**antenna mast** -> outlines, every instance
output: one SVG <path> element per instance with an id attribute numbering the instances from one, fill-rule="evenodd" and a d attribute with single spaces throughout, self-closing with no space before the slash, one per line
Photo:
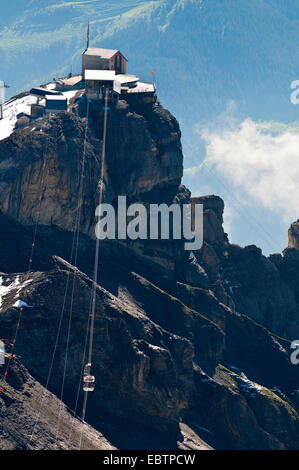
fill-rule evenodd
<path id="1" fill-rule="evenodd" d="M 88 21 L 87 36 L 87 42 L 86 51 L 89 47 L 90 39 L 90 22 Z"/>

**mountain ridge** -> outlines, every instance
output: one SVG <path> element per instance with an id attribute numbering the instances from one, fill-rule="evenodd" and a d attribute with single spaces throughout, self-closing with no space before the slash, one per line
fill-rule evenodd
<path id="1" fill-rule="evenodd" d="M 298 249 L 291 244 L 282 254 L 266 258 L 257 247 L 231 245 L 222 225 L 224 204 L 221 198 L 210 195 L 195 199 L 204 205 L 204 242 L 200 251 L 186 252 L 181 240 L 106 241 L 101 244 L 99 281 L 96 288 L 96 305 L 94 349 L 95 392 L 90 396 L 86 420 L 96 431 L 90 430 L 90 439 L 95 431 L 104 447 L 129 448 L 159 445 L 174 448 L 298 449 L 299 405 L 298 397 L 299 383 L 297 369 L 290 361 L 291 336 L 298 333 Z M 24 395 L 24 414 L 27 409 L 27 387 L 14 380 L 14 368 L 24 367 L 36 383 L 38 389 L 47 384 L 48 368 L 52 361 L 53 347 L 57 338 L 52 374 L 49 378 L 49 390 L 78 415 L 82 401 L 81 377 L 92 287 L 94 255 L 93 217 L 97 192 L 103 187 L 104 201 L 113 203 L 119 194 L 126 194 L 130 202 L 192 203 L 191 193 L 181 183 L 183 159 L 178 121 L 158 102 L 127 102 L 123 100 L 109 110 L 107 137 L 106 171 L 102 182 L 99 171 L 104 113 L 101 104 L 91 103 L 89 114 L 84 97 L 75 101 L 71 111 L 36 120 L 33 125 L 18 130 L 0 142 L 1 186 L 0 208 L 2 221 L 0 235 L 1 306 L 0 325 L 7 350 L 12 357 L 6 381 L 14 387 L 8 391 L 2 375 L 0 396 L 1 404 L 19 387 L 18 400 Z M 76 184 L 80 173 L 80 161 L 86 123 L 87 129 L 82 215 L 75 267 L 71 249 L 74 230 Z M 46 423 L 40 423 L 41 441 L 50 449 L 65 448 L 66 443 L 54 437 L 57 424 Z M 13 341 L 19 305 L 24 305 L 21 326 L 15 351 Z M 21 441 L 9 442 L 12 448 L 32 448 L 26 431 Z M 21 413 L 19 423 L 8 413 L 7 429 L 13 425 L 17 436 L 25 416 Z M 38 230 L 29 274 L 27 269 L 36 221 Z M 60 426 L 68 426 L 69 416 L 62 412 Z M 42 204 L 41 220 L 35 218 L 39 199 Z M 122 429 L 124 421 L 130 432 L 125 440 Z M 70 341 L 67 347 L 66 338 L 71 320 Z M 74 424 L 79 433 L 82 426 L 77 419 Z M 158 433 L 154 444 L 148 435 Z M 2 439 L 0 444 L 4 449 L 8 440 Z M 76 406 L 76 389 L 80 395 Z M 54 402 L 48 393 L 49 404 Z"/>

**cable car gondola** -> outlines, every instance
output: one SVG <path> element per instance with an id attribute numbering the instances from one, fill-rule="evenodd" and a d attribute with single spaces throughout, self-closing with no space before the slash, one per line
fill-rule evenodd
<path id="1" fill-rule="evenodd" d="M 85 392 L 89 392 L 94 391 L 95 387 L 95 376 L 91 375 L 90 368 L 91 370 L 91 363 L 86 364 L 86 365 L 84 369 L 83 378 L 83 389 Z"/>

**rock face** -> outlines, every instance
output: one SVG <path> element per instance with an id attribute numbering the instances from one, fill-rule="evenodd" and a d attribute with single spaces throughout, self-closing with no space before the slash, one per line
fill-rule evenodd
<path id="1" fill-rule="evenodd" d="M 292 224 L 289 230 L 288 234 L 289 242 L 288 244 L 289 248 L 294 248 L 299 249 L 299 220 L 298 220 Z"/>
<path id="2" fill-rule="evenodd" d="M 0 431 L 1 450 L 42 450 L 47 448 L 65 450 L 82 448 L 92 450 L 111 450 L 115 449 L 104 436 L 97 432 L 89 425 L 84 425 L 70 414 L 65 405 L 54 395 L 47 390 L 29 374 L 17 357 L 11 365 L 9 377 L 0 396 L 0 414 L 1 418 Z"/>
<path id="3" fill-rule="evenodd" d="M 202 204 L 204 209 L 203 234 L 204 239 L 206 243 L 211 244 L 224 244 L 228 241 L 227 236 L 224 232 L 222 224 L 223 224 L 223 219 L 224 203 L 222 199 L 218 196 L 211 195 L 213 196 L 205 196 L 201 197 L 191 198 L 191 203 L 196 204 Z"/>
<path id="4" fill-rule="evenodd" d="M 242 248 L 235 246 L 230 246 L 222 266 L 222 275 L 225 289 L 232 299 L 237 310 L 249 316 L 254 320 L 267 328 L 274 333 L 291 341 L 299 337 L 299 330 L 298 315 L 299 311 L 298 280 L 299 273 L 298 268 L 298 250 L 294 248 L 287 248 L 282 255 L 278 254 L 271 255 L 267 258 L 263 256 L 261 250 L 253 245 Z"/>
<path id="5" fill-rule="evenodd" d="M 66 231 L 73 231 L 80 190 L 80 172 L 84 173 L 84 184 L 82 190 L 82 218 L 81 231 L 94 237 L 95 208 L 97 204 L 97 190 L 100 185 L 103 114 L 102 107 L 90 104 L 88 129 L 85 120 L 74 114 L 64 113 L 46 120 L 40 119 L 27 128 L 20 130 L 0 143 L 0 204 L 2 213 L 10 219 L 18 222 L 25 226 L 32 226 L 38 218 L 40 224 L 46 226 L 56 226 Z M 107 139 L 107 152 L 104 181 L 104 202 L 112 202 L 119 195 L 127 195 L 131 198 L 142 199 L 156 192 L 165 199 L 174 198 L 182 176 L 183 160 L 178 122 L 159 104 L 145 104 L 141 110 L 130 107 L 126 102 L 120 101 L 109 115 L 109 123 Z"/>
<path id="6" fill-rule="evenodd" d="M 6 381 L 0 375 L 0 448 L 70 448 L 78 448 L 83 434 L 82 448 L 172 448 L 299 449 L 299 378 L 297 366 L 290 363 L 290 341 L 299 336 L 298 305 L 299 254 L 296 223 L 290 228 L 290 244 L 282 255 L 275 254 L 266 259 L 255 245 L 243 248 L 230 244 L 222 226 L 224 202 L 216 195 L 192 198 L 189 191 L 181 185 L 182 155 L 178 122 L 158 103 L 128 103 L 121 101 L 109 113 L 104 181 L 100 181 L 103 119 L 102 107 L 90 104 L 88 121 L 85 116 L 86 102 L 81 98 L 71 113 L 40 119 L 0 143 L 0 272 L 0 319 L 1 335 L 11 356 Z M 180 240 L 107 241 L 101 245 L 99 281 L 96 290 L 96 309 L 93 366 L 96 383 L 95 391 L 89 395 L 86 426 L 77 418 L 82 408 L 82 368 L 86 362 L 86 340 L 89 322 L 94 254 L 94 218 L 100 184 L 104 189 L 104 201 L 114 204 L 118 195 L 126 195 L 130 202 L 202 203 L 204 207 L 204 242 L 201 249 L 193 252 L 185 251 Z M 80 233 L 77 246 L 74 234 L 82 190 Z M 33 420 L 27 416 L 39 410 L 41 415 L 36 426 L 36 435 L 30 436 Z M 27 272 L 36 221 L 37 225 L 31 271 Z M 22 320 L 15 348 L 12 343 L 20 312 Z M 59 426 L 67 430 L 68 440 L 59 431 Z M 82 171 L 84 184 L 80 185 Z"/>
<path id="7" fill-rule="evenodd" d="M 187 398 L 192 386 L 192 369 L 193 347 L 188 340 L 165 331 L 149 320 L 142 309 L 133 303 L 128 304 L 99 286 L 97 308 L 97 333 L 95 337 L 94 372 L 100 379 L 92 398 L 93 412 L 104 407 L 121 416 L 129 409 L 134 410 L 135 420 L 155 426 L 176 437 L 178 419 L 187 405 Z M 21 300 L 34 307 L 26 311 L 26 316 L 23 320 L 21 347 L 23 352 L 22 357 L 33 374 L 40 377 L 45 373 L 45 364 L 50 364 L 53 350 L 52 346 L 55 334 L 51 324 L 59 324 L 60 309 L 56 307 L 57 298 L 63 298 L 68 276 L 74 284 L 74 307 L 72 313 L 73 329 L 68 350 L 66 398 L 75 399 L 72 392 L 78 388 L 78 377 L 80 380 L 86 331 L 91 290 L 90 279 L 71 271 L 66 266 L 46 273 L 32 275 L 29 283 L 19 277 L 18 289 L 27 289 Z M 65 303 L 67 307 L 61 326 L 61 334 L 55 356 L 54 369 L 51 379 L 51 388 L 59 395 L 64 370 L 65 340 L 68 331 L 69 311 L 72 288 L 67 293 Z M 9 337 L 13 334 L 15 311 L 12 303 L 9 307 L 10 298 L 14 301 L 15 293 L 11 287 L 10 297 L 6 295 L 7 307 L 4 322 L 8 328 L 4 333 L 5 337 Z M 38 336 L 41 327 L 44 334 L 43 347 Z M 40 324 L 40 328 L 32 329 L 33 324 Z M 10 279 L 10 286 L 14 285 L 14 280 Z"/>

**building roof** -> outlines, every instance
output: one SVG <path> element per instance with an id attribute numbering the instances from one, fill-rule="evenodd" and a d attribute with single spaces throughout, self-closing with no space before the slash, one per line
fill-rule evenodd
<path id="1" fill-rule="evenodd" d="M 119 50 L 107 49 L 90 47 L 84 52 L 84 55 L 97 56 L 104 59 L 109 59 L 113 57 L 117 52 L 121 52 Z"/>
<path id="2" fill-rule="evenodd" d="M 48 88 L 39 87 L 35 87 L 30 90 L 30 94 L 41 96 L 49 95 L 53 95 L 58 96 L 62 94 L 59 91 L 47 89 Z"/>
<path id="3" fill-rule="evenodd" d="M 66 111 L 67 109 L 67 104 L 68 102 L 66 97 L 64 96 L 57 96 L 47 95 L 46 98 L 46 110 L 51 111 L 51 110 L 56 111 Z"/>
<path id="4" fill-rule="evenodd" d="M 156 89 L 155 85 L 151 83 L 142 82 L 138 81 L 137 86 L 133 88 L 129 88 L 127 91 L 127 93 L 155 93 Z"/>
<path id="5" fill-rule="evenodd" d="M 114 81 L 115 77 L 115 71 L 113 70 L 85 70 L 85 80 L 107 81 Z"/>
<path id="6" fill-rule="evenodd" d="M 139 77 L 135 75 L 125 74 L 119 74 L 115 76 L 115 80 L 120 84 L 133 83 L 137 82 L 139 79 Z"/>
<path id="7" fill-rule="evenodd" d="M 68 99 L 65 96 L 61 95 L 46 95 L 45 97 L 47 101 L 65 101 Z"/>
<path id="8" fill-rule="evenodd" d="M 62 82 L 66 85 L 73 86 L 78 84 L 82 79 L 82 75 L 80 74 L 81 75 L 74 76 L 67 78 L 62 79 Z"/>

